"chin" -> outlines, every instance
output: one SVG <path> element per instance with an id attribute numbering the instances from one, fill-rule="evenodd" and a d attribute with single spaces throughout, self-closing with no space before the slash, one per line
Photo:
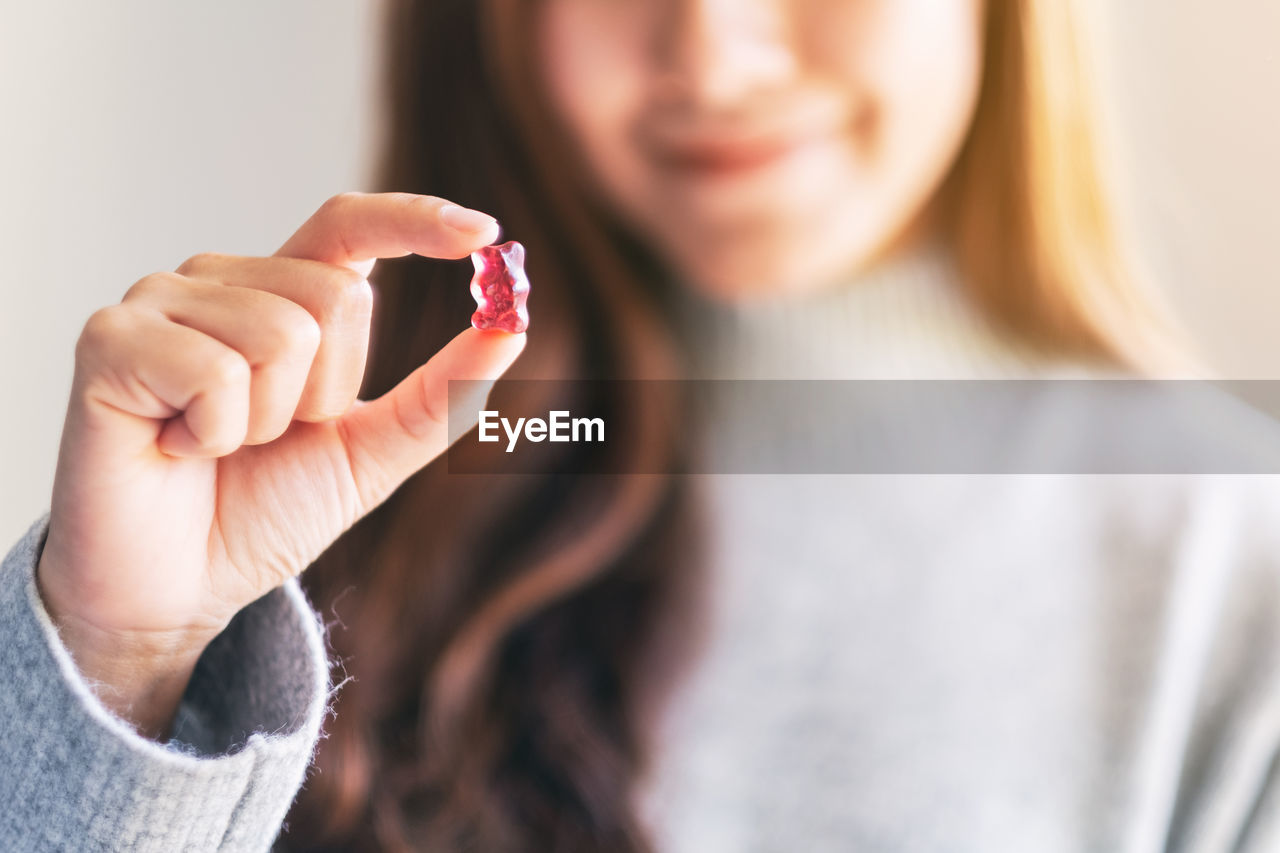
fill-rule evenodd
<path id="1" fill-rule="evenodd" d="M 676 266 L 682 273 L 680 277 L 688 287 L 713 300 L 724 302 L 752 301 L 801 293 L 815 288 L 816 271 L 801 259 L 781 257 L 761 259 L 756 252 L 742 257 L 701 258 Z"/>
<path id="2" fill-rule="evenodd" d="M 692 289 L 711 299 L 724 302 L 764 300 L 810 293 L 848 279 L 869 262 L 873 253 L 867 241 L 839 240 L 814 240 L 802 245 L 798 241 L 759 238 L 717 246 L 706 242 L 695 251 L 691 249 L 670 251 L 667 256 L 679 279 Z"/>

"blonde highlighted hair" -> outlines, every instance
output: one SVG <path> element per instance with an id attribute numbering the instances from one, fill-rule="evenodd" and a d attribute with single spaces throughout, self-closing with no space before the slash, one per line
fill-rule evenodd
<path id="1" fill-rule="evenodd" d="M 1185 337 L 1137 264 L 1119 208 L 1111 139 L 1099 88 L 1097 44 L 1099 10 L 1088 0 L 988 0 L 983 84 L 969 138 L 944 191 L 949 232 L 970 297 L 999 328 L 1045 353 L 1093 361 L 1147 375 L 1174 375 L 1198 372 Z"/>
<path id="2" fill-rule="evenodd" d="M 629 475 L 638 460 L 651 460 L 647 470 L 681 471 L 689 443 L 681 399 L 637 399 L 636 383 L 591 382 L 563 391 L 548 383 L 525 383 L 528 412 L 572 407 L 633 415 L 602 455 L 591 445 L 549 445 L 535 472 L 517 477 L 451 476 L 439 462 L 427 467 L 329 549 L 301 579 L 319 610 L 339 616 L 329 641 L 353 678 L 339 693 L 313 775 L 293 810 L 280 843 L 285 850 L 597 850 L 644 853 L 652 849 L 636 792 L 652 758 L 653 723 L 703 625 L 701 533 L 693 478 Z M 387 45 L 389 123 L 382 183 L 387 189 L 437 194 L 493 213 L 530 248 L 530 277 L 538 282 L 537 330 L 514 372 L 527 377 L 652 378 L 656 356 L 670 346 L 639 251 L 602 223 L 576 190 L 573 159 L 550 131 L 536 88 L 530 34 L 536 4 L 522 0 L 390 0 Z M 958 258 L 975 300 L 1002 328 L 1041 348 L 1150 372 L 1162 370 L 1178 349 L 1156 300 L 1140 288 L 1124 249 L 1095 132 L 1098 114 L 1083 46 L 1079 0 L 990 0 L 986 72 L 973 130 L 943 192 Z M 459 268 L 411 257 L 381 266 L 366 397 L 382 394 L 446 344 L 475 309 Z M 494 408 L 513 400 L 499 383 Z"/>

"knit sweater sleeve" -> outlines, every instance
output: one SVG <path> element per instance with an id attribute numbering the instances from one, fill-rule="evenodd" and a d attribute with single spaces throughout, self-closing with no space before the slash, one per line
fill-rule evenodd
<path id="1" fill-rule="evenodd" d="M 0 564 L 0 849 L 35 851 L 248 851 L 269 849 L 301 784 L 316 745 L 329 697 L 329 679 L 322 627 L 295 580 L 289 582 L 243 609 L 202 655 L 181 704 L 170 741 L 162 743 L 142 737 L 98 701 L 61 640 L 37 592 L 33 573 L 47 534 L 47 516 L 36 523 Z"/>

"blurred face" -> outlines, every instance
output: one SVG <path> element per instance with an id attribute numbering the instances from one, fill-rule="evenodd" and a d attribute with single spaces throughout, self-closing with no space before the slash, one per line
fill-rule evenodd
<path id="1" fill-rule="evenodd" d="M 928 207 L 967 134 L 980 80 L 982 0 L 545 0 L 538 36 L 552 104 L 582 153 L 600 194 L 686 281 L 712 295 L 729 299 L 816 288 L 845 279 L 872 259 L 927 228 Z"/>

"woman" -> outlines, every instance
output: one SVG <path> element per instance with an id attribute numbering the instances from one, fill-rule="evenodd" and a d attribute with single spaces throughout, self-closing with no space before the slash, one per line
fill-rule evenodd
<path id="1" fill-rule="evenodd" d="M 498 385 L 490 408 L 558 406 L 565 394 L 628 423 L 606 450 L 580 443 L 545 451 L 537 477 L 450 476 L 442 464 L 448 379 L 1034 376 L 1069 369 L 1158 372 L 1176 362 L 1159 313 L 1135 286 L 1118 237 L 1094 138 L 1079 4 L 1027 0 L 470 1 L 392 4 L 391 129 L 383 185 L 401 195 L 343 196 L 326 205 L 269 260 L 203 255 L 136 285 L 87 324 L 79 352 L 50 518 L 41 520 L 6 559 L 1 838 L 24 849 L 1267 849 L 1276 842 L 1275 548 L 1247 495 L 1214 481 L 707 478 L 631 473 L 701 469 L 679 398 L 648 399 L 638 408 L 626 383 Z M 464 330 L 471 304 L 456 267 L 417 257 L 380 266 L 376 307 L 367 280 L 374 259 L 410 255 L 459 259 L 500 234 L 490 214 L 527 247 L 534 286 L 528 348 L 522 335 Z M 715 411 L 710 430 L 769 412 Z"/>

